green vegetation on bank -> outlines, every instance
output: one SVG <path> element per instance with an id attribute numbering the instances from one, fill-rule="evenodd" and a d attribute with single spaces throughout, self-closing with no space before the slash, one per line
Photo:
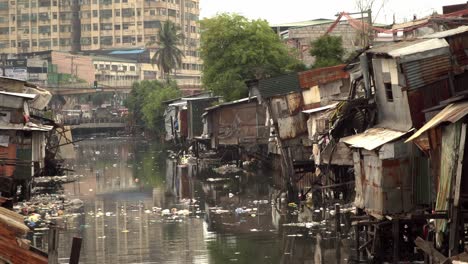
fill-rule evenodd
<path id="1" fill-rule="evenodd" d="M 141 125 L 157 133 L 163 132 L 164 128 L 164 106 L 162 102 L 179 97 L 181 96 L 181 92 L 174 81 L 164 82 L 165 83 L 155 80 L 150 81 L 144 81 L 134 84 L 130 93 L 125 102 L 125 106 L 128 108 L 132 118 L 136 124 Z"/>
<path id="2" fill-rule="evenodd" d="M 315 56 L 315 62 L 312 68 L 317 68 L 333 66 L 343 63 L 343 58 L 345 51 L 343 47 L 342 41 L 341 37 L 332 36 L 328 35 L 324 35 L 311 43 L 310 55 Z"/>
<path id="3" fill-rule="evenodd" d="M 203 61 L 203 74 L 202 79 L 204 87 L 223 97 L 227 101 L 235 100 L 247 96 L 248 92 L 245 84 L 245 80 L 265 78 L 282 74 L 304 66 L 295 56 L 272 30 L 266 20 L 250 20 L 240 15 L 224 13 L 201 21 L 201 57 Z"/>

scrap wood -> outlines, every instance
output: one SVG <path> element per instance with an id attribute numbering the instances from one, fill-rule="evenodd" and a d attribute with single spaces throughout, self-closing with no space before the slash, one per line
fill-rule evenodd
<path id="1" fill-rule="evenodd" d="M 6 233 L 11 236 L 14 232 L 15 235 L 25 235 L 29 230 L 29 228 L 23 223 L 24 221 L 23 217 L 17 213 L 5 208 L 1 207 L 0 206 L 0 232 L 3 231 L 10 231 Z M 1 230 L 7 228 L 8 228 L 8 230 Z"/>
<path id="2" fill-rule="evenodd" d="M 422 250 L 427 254 L 432 257 L 436 259 L 442 264 L 452 263 L 452 261 L 434 248 L 434 246 L 429 242 L 424 240 L 420 237 L 417 237 L 417 239 L 415 241 L 416 246 Z"/>

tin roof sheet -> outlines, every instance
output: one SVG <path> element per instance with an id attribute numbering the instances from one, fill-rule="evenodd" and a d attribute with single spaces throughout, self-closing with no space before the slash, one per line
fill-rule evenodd
<path id="1" fill-rule="evenodd" d="M 239 104 L 252 101 L 255 100 L 256 102 L 257 98 L 256 96 L 252 96 L 254 97 L 249 97 L 240 99 L 238 100 L 227 102 L 217 105 L 206 108 L 205 111 L 209 111 L 223 107 L 232 105 Z"/>
<path id="2" fill-rule="evenodd" d="M 468 26 L 460 26 L 460 27 L 448 30 L 435 33 L 423 36 L 420 38 L 426 39 L 439 38 L 443 38 L 452 36 L 465 33 L 468 32 Z"/>
<path id="3" fill-rule="evenodd" d="M 0 91 L 0 94 L 6 95 L 10 96 L 19 97 L 31 100 L 36 98 L 37 94 L 32 94 L 20 93 L 16 93 L 10 92 Z"/>
<path id="4" fill-rule="evenodd" d="M 376 47 L 369 50 L 368 52 L 376 54 L 387 54 L 393 57 L 401 57 L 417 53 L 427 52 L 428 51 L 443 48 L 447 48 L 448 50 L 449 45 L 445 40 L 441 39 L 436 39 L 418 39 L 410 41 L 404 41 Z"/>
<path id="5" fill-rule="evenodd" d="M 38 131 L 47 132 L 52 130 L 53 128 L 53 126 L 42 125 L 38 125 L 33 123 L 25 124 L 27 125 L 20 124 L 4 123 L 0 123 L 0 130 L 12 130 L 31 131 Z"/>
<path id="6" fill-rule="evenodd" d="M 407 142 L 411 141 L 417 138 L 430 129 L 436 127 L 442 123 L 447 122 L 455 123 L 468 114 L 468 101 L 463 101 L 465 102 L 455 103 L 450 105 L 445 108 L 435 116 L 408 139 L 405 141 Z"/>
<path id="7" fill-rule="evenodd" d="M 354 148 L 363 148 L 367 150 L 373 150 L 387 143 L 397 139 L 403 136 L 410 131 L 399 131 L 386 128 L 379 128 L 375 127 L 369 129 L 362 133 L 346 137 L 341 139 L 340 142 L 344 142 Z"/>
<path id="8" fill-rule="evenodd" d="M 302 111 L 302 112 L 306 114 L 310 114 L 323 111 L 334 108 L 339 104 L 337 103 L 333 103 L 335 104 L 332 104 L 316 108 L 306 110 Z"/>

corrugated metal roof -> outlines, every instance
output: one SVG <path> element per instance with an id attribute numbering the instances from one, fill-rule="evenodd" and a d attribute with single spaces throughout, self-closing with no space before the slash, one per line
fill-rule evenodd
<path id="1" fill-rule="evenodd" d="M 32 94 L 20 93 L 16 93 L 10 92 L 0 91 L 0 94 L 6 95 L 10 96 L 19 97 L 32 100 L 32 99 L 36 98 L 37 94 Z"/>
<path id="2" fill-rule="evenodd" d="M 372 150 L 377 148 L 387 143 L 397 139 L 401 137 L 409 132 L 399 131 L 386 128 L 371 128 L 362 133 L 351 136 L 349 136 L 341 139 L 340 142 L 344 142 L 354 148 L 363 148 L 367 150 Z"/>
<path id="3" fill-rule="evenodd" d="M 339 104 L 337 103 L 333 103 L 335 104 L 332 104 L 320 107 L 307 110 L 303 111 L 302 112 L 306 114 L 310 114 L 318 112 L 323 111 L 334 108 Z"/>
<path id="4" fill-rule="evenodd" d="M 205 111 L 210 111 L 219 108 L 232 105 L 239 104 L 246 102 L 249 102 L 254 100 L 257 101 L 257 97 L 255 96 L 251 97 L 249 97 L 240 99 L 238 100 L 227 102 L 221 104 L 206 108 Z"/>
<path id="5" fill-rule="evenodd" d="M 137 49 L 133 50 L 118 50 L 110 52 L 109 54 L 115 55 L 130 54 L 139 54 L 145 52 L 145 50 L 143 49 Z"/>
<path id="6" fill-rule="evenodd" d="M 400 62 L 406 62 L 413 61 L 436 56 L 445 55 L 450 54 L 449 45 L 445 39 L 415 39 L 417 40 L 398 42 L 393 44 L 380 46 L 371 49 L 367 52 L 374 54 L 382 54 L 390 56 L 394 58 L 400 58 Z"/>
<path id="7" fill-rule="evenodd" d="M 284 95 L 295 92 L 301 92 L 298 75 L 297 73 L 293 73 L 284 75 L 267 79 L 260 80 L 258 88 L 261 96 L 264 98 L 270 98 L 274 96 L 280 95 Z"/>
<path id="8" fill-rule="evenodd" d="M 435 33 L 429 35 L 423 36 L 420 38 L 426 39 L 439 38 L 443 38 L 452 36 L 465 33 L 468 32 L 468 26 L 461 26 L 457 28 L 444 31 Z"/>
<path id="9" fill-rule="evenodd" d="M 320 18 L 322 19 L 317 19 L 305 21 L 295 22 L 286 23 L 278 24 L 271 25 L 270 27 L 276 28 L 279 27 L 300 27 L 318 25 L 332 23 L 336 20 L 333 20 Z"/>
<path id="10" fill-rule="evenodd" d="M 468 101 L 452 104 L 445 108 L 435 116 L 406 141 L 407 142 L 411 141 L 417 138 L 430 129 L 436 127 L 442 123 L 446 122 L 455 123 L 468 114 Z"/>

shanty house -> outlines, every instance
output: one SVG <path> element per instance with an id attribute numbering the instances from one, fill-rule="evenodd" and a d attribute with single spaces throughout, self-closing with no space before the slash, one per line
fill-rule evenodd
<path id="1" fill-rule="evenodd" d="M 213 106 L 205 109 L 204 117 L 205 119 L 205 125 L 203 137 L 211 139 L 211 147 L 216 148 L 220 146 L 235 146 L 242 145 L 246 147 L 250 147 L 258 145 L 267 145 L 269 137 L 269 127 L 266 123 L 266 110 L 264 105 L 259 104 L 256 97 L 251 98 L 246 98 Z"/>
<path id="2" fill-rule="evenodd" d="M 297 72 L 268 79 L 259 80 L 258 84 L 258 97 L 261 102 L 266 104 L 268 116 L 273 122 L 274 132 L 281 143 L 278 142 L 270 144 L 269 149 L 270 153 L 285 155 L 284 151 L 291 152 L 291 158 L 295 160 L 307 160 L 310 155 L 304 148 L 303 140 L 307 140 L 307 135 L 306 116 L 302 113 L 303 107 L 303 100 Z"/>
<path id="3" fill-rule="evenodd" d="M 328 105 L 338 100 L 344 100 L 348 98 L 350 85 L 349 80 L 349 74 L 344 70 L 345 64 L 335 66 L 322 68 L 299 72 L 299 80 L 302 90 L 302 94 L 304 102 L 304 109 L 311 109 L 323 106 Z"/>
<path id="4" fill-rule="evenodd" d="M 4 194 L 12 195 L 16 193 L 15 186 L 21 185 L 27 190 L 33 176 L 38 173 L 44 166 L 46 139 L 45 134 L 50 131 L 52 127 L 33 123 L 29 120 L 30 110 L 28 102 L 33 100 L 39 95 L 33 94 L 2 92 L 0 90 L 0 181 L 2 182 L 0 191 Z"/>
<path id="5" fill-rule="evenodd" d="M 167 101 L 164 102 L 166 106 L 164 115 L 165 121 L 165 141 L 176 140 L 182 140 L 191 139 L 202 134 L 203 130 L 202 118 L 201 116 L 205 108 L 210 106 L 219 100 L 219 97 L 214 97 L 209 93 L 203 93 L 195 95 L 179 98 Z"/>
<path id="6" fill-rule="evenodd" d="M 429 185 L 435 187 L 428 190 L 435 192 L 435 210 L 441 212 L 446 212 L 450 221 L 444 220 L 437 220 L 435 227 L 439 238 L 449 232 L 449 239 L 451 247 L 451 254 L 458 253 L 458 248 L 457 243 L 464 235 L 464 228 L 458 228 L 463 227 L 468 220 L 463 213 L 468 209 L 468 197 L 466 193 L 468 190 L 468 171 L 465 169 L 468 165 L 468 161 L 466 144 L 467 126 L 466 117 L 468 114 L 468 100 L 451 104 L 446 107 L 436 115 L 412 136 L 406 142 L 412 141 L 422 150 L 427 153 L 431 164 L 431 172 L 426 176 L 431 180 Z M 436 239 L 439 246 L 442 243 L 440 239 Z"/>

